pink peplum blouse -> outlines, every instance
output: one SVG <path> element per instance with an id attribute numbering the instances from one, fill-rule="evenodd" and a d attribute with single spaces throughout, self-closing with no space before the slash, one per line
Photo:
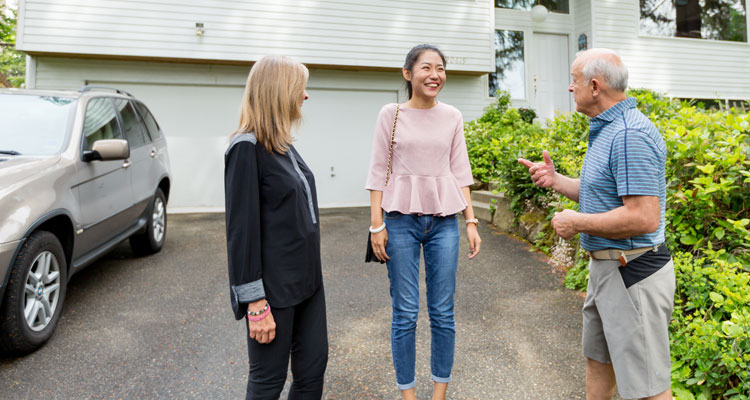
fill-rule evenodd
<path id="1" fill-rule="evenodd" d="M 394 140 L 391 178 L 386 188 L 385 183 L 390 141 L 396 109 L 396 103 L 385 105 L 380 111 L 375 130 L 370 168 L 366 184 L 366 190 L 383 191 L 382 208 L 386 211 L 396 211 L 406 214 L 430 214 L 438 216 L 448 216 L 463 210 L 468 206 L 460 188 L 474 184 L 463 132 L 463 121 L 461 113 L 454 107 L 441 102 L 429 109 L 400 108 Z"/>

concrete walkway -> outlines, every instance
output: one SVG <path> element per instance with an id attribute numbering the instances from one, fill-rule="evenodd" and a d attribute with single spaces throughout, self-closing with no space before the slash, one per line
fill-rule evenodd
<path id="1" fill-rule="evenodd" d="M 167 244 L 160 254 L 136 259 L 125 245 L 73 278 L 57 333 L 42 350 L 22 358 L 0 360 L 1 398 L 98 398 L 242 399 L 247 371 L 245 328 L 233 319 L 229 304 L 223 214 L 170 215 Z M 482 251 L 476 260 L 466 260 L 467 244 L 462 238 L 456 302 L 457 322 L 456 358 L 449 393 L 450 399 L 583 399 L 584 387 L 584 363 L 580 347 L 582 297 L 562 286 L 562 277 L 521 241 L 481 225 Z M 385 265 L 362 263 L 369 216 L 367 208 L 321 210 L 324 276 L 327 294 L 330 353 L 325 399 L 399 399 L 390 355 L 390 302 Z M 429 362 L 429 325 L 423 297 L 417 336 L 417 393 L 420 399 L 428 399 L 431 389 Z"/>
<path id="2" fill-rule="evenodd" d="M 506 234 L 498 233 L 486 225 L 481 225 L 482 251 L 474 260 L 467 260 L 468 244 L 462 236 L 457 286 L 456 305 L 457 340 L 453 375 L 454 381 L 449 387 L 449 398 L 456 399 L 584 399 L 584 359 L 580 352 L 581 308 L 584 299 L 563 287 L 561 277 L 523 242 Z M 385 265 L 361 263 L 362 250 L 369 221 L 369 209 L 324 211 L 322 218 L 323 248 L 331 343 L 331 358 L 327 375 L 328 399 L 398 399 L 390 352 L 390 302 L 387 273 Z M 429 325 L 422 281 L 422 296 L 417 339 L 417 392 L 419 399 L 428 398 L 431 391 L 429 360 Z"/>

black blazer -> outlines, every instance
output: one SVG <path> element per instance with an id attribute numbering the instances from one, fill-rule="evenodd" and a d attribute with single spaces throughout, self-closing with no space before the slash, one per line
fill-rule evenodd
<path id="1" fill-rule="evenodd" d="M 247 309 L 247 303 L 266 298 L 272 308 L 284 308 L 296 305 L 312 296 L 322 285 L 319 218 L 314 176 L 292 145 L 286 154 L 269 152 L 260 144 L 252 133 L 236 135 L 225 154 L 225 187 L 228 266 L 231 301 L 236 320 L 243 318 Z"/>

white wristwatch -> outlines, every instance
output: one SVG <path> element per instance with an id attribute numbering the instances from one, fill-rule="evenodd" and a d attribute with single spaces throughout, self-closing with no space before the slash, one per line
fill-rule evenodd
<path id="1" fill-rule="evenodd" d="M 473 223 L 478 227 L 479 223 L 479 220 L 476 218 L 472 218 L 470 219 L 466 219 L 465 222 L 466 224 Z"/>

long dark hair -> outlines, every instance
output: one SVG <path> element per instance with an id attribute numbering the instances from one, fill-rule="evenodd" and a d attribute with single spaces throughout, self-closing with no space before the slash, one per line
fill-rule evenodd
<path id="1" fill-rule="evenodd" d="M 435 51 L 441 58 L 445 68 L 447 64 L 446 59 L 443 53 L 435 46 L 428 44 L 421 44 L 416 46 L 415 46 L 410 50 L 406 56 L 405 62 L 403 68 L 407 69 L 411 73 L 412 69 L 422 53 L 426 51 Z M 413 91 L 413 89 L 410 81 L 406 80 L 405 84 L 408 94 L 408 99 L 411 99 Z"/>

